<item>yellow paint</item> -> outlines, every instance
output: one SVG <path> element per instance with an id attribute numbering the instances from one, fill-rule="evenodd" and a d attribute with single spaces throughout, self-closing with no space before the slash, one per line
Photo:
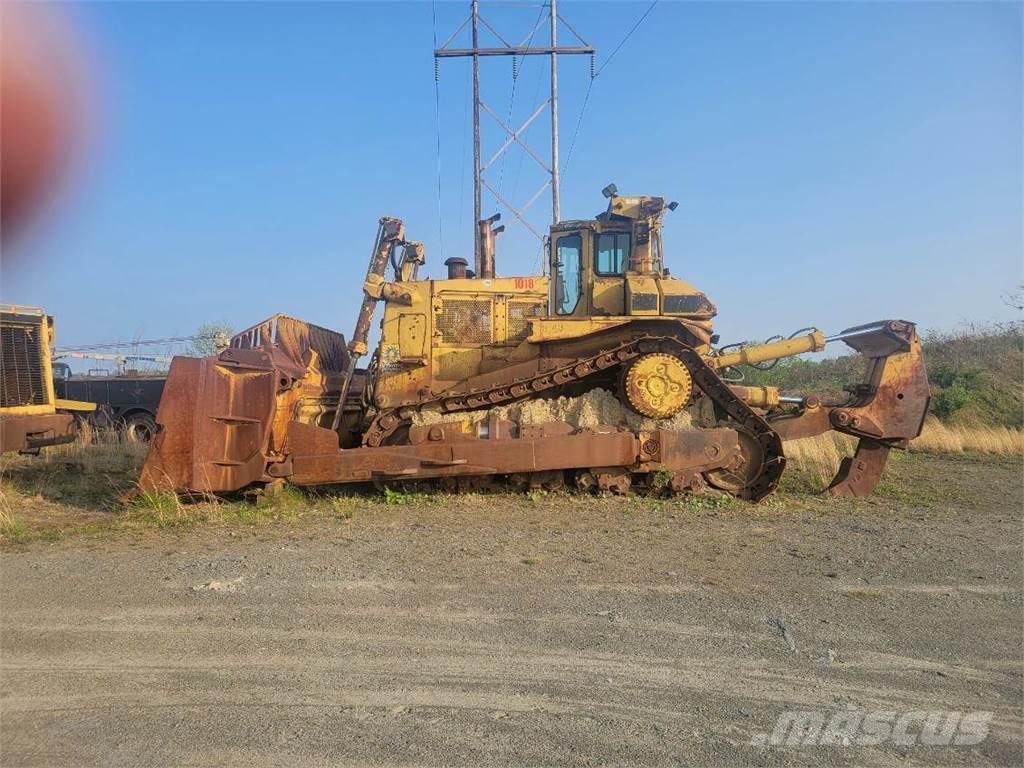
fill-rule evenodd
<path id="1" fill-rule="evenodd" d="M 692 392 L 692 379 L 689 372 L 679 359 L 670 355 L 657 353 L 645 355 L 637 360 L 630 368 L 626 378 L 626 395 L 634 409 L 640 414 L 657 419 L 669 418 L 680 410 L 689 402 Z"/>
<path id="2" fill-rule="evenodd" d="M 30 415 L 51 414 L 57 412 L 54 403 L 55 397 L 52 371 L 51 350 L 54 340 L 54 322 L 52 317 L 46 315 L 41 308 L 16 305 L 3 305 L 0 310 L 7 313 L 41 318 L 39 346 L 40 364 L 42 382 L 45 389 L 44 394 L 45 403 L 41 404 L 16 406 L 0 408 L 0 413 L 7 415 Z"/>
<path id="3" fill-rule="evenodd" d="M 96 403 L 81 401 L 57 398 L 55 404 L 56 409 L 60 410 L 80 412 L 94 412 L 97 407 Z"/>
<path id="4" fill-rule="evenodd" d="M 824 334 L 816 330 L 806 335 L 771 343 L 751 346 L 713 358 L 709 358 L 709 363 L 721 368 L 743 364 L 750 364 L 764 362 L 809 352 L 815 352 L 823 350 L 825 346 L 825 339 Z"/>
<path id="5" fill-rule="evenodd" d="M 626 299 L 625 303 L 627 314 L 634 316 L 659 316 L 660 293 L 657 280 L 653 276 L 639 275 L 628 275 L 626 279 Z"/>
<path id="6" fill-rule="evenodd" d="M 542 318 L 533 324 L 534 331 L 528 339 L 531 343 L 538 343 L 576 338 L 580 338 L 597 332 L 624 325 L 630 322 L 628 317 L 607 318 L 600 317 L 594 318 L 568 319 L 552 318 Z"/>
<path id="7" fill-rule="evenodd" d="M 426 361 L 426 317 L 425 313 L 405 312 L 399 314 L 399 360 L 404 363 L 411 363 L 420 364 Z"/>
<path id="8" fill-rule="evenodd" d="M 599 316 L 622 316 L 624 312 L 624 282 L 622 278 L 614 277 L 610 278 L 594 276 L 592 298 L 593 314 Z"/>
<path id="9" fill-rule="evenodd" d="M 780 404 L 779 397 L 779 392 L 776 387 L 766 386 L 743 386 L 739 387 L 734 387 L 733 391 L 739 395 L 748 405 L 758 408 L 774 408 Z"/>
<path id="10" fill-rule="evenodd" d="M 378 351 L 380 367 L 374 394 L 378 407 L 390 407 L 420 399 L 430 393 L 436 394 L 467 378 L 537 355 L 540 351 L 532 345 L 523 345 L 532 328 L 547 311 L 548 278 L 542 275 L 504 278 L 412 281 L 392 284 L 409 298 L 400 302 L 388 299 L 389 290 L 383 292 L 385 303 L 381 342 Z"/>
<path id="11" fill-rule="evenodd" d="M 665 273 L 661 236 L 662 218 L 669 206 L 663 198 L 644 196 L 630 197 L 612 195 L 606 212 L 590 220 L 561 222 L 551 228 L 550 277 L 545 275 L 486 279 L 408 280 L 411 271 L 405 268 L 393 284 L 371 279 L 364 287 L 367 294 L 380 299 L 384 306 L 373 398 L 378 407 L 393 407 L 439 395 L 474 378 L 539 358 L 546 344 L 582 339 L 609 330 L 609 342 L 629 339 L 638 320 L 677 324 L 681 335 L 705 340 L 696 349 L 704 356 L 712 354 L 706 343 L 717 308 L 694 286 Z M 562 238 L 580 237 L 580 298 L 570 315 L 557 315 L 553 309 L 558 291 L 557 244 Z M 693 387 L 688 374 L 678 362 L 660 373 L 637 369 L 648 394 L 642 406 L 652 412 L 677 412 L 681 405 L 653 391 L 663 386 L 677 399 L 689 399 Z M 769 359 L 819 348 L 824 341 L 818 334 L 760 348 L 751 348 L 723 358 L 711 358 L 713 364 L 725 365 Z M 595 260 L 599 236 L 613 233 L 628 239 L 619 275 L 597 274 Z M 422 247 L 413 248 L 415 264 L 422 263 Z"/>

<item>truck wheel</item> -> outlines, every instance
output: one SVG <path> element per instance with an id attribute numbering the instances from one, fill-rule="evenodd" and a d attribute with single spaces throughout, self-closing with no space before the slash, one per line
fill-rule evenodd
<path id="1" fill-rule="evenodd" d="M 157 432 L 157 426 L 153 417 L 147 413 L 136 413 L 127 417 L 125 421 L 125 438 L 130 442 L 149 442 Z"/>

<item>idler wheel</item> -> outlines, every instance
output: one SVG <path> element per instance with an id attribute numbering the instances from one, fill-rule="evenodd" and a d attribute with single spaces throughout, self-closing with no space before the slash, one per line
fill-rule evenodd
<path id="1" fill-rule="evenodd" d="M 624 380 L 624 391 L 629 404 L 635 411 L 645 416 L 657 419 L 669 418 L 677 413 L 689 402 L 692 392 L 692 378 L 689 371 L 679 359 L 669 354 L 654 353 L 641 356 L 629 368 Z"/>
<path id="2" fill-rule="evenodd" d="M 754 436 L 742 429 L 738 429 L 740 451 L 731 466 L 717 468 L 705 472 L 704 476 L 709 484 L 718 489 L 737 495 L 753 482 L 762 472 L 764 465 L 764 454 L 757 440 Z"/>

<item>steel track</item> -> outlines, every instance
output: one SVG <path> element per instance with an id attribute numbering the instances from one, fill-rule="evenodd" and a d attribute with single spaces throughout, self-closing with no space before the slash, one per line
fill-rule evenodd
<path id="1" fill-rule="evenodd" d="M 764 419 L 732 392 L 729 387 L 693 348 L 671 336 L 645 336 L 631 340 L 587 358 L 581 358 L 560 368 L 502 384 L 454 394 L 447 394 L 384 410 L 377 414 L 363 436 L 363 446 L 378 447 L 401 426 L 408 423 L 415 412 L 434 411 L 447 414 L 479 410 L 526 400 L 586 379 L 594 375 L 623 365 L 645 354 L 660 352 L 674 355 L 686 366 L 696 384 L 735 424 L 734 428 L 743 430 L 753 436 L 761 451 L 761 469 L 736 495 L 742 498 L 756 501 L 771 493 L 777 486 L 786 462 L 780 437 Z"/>

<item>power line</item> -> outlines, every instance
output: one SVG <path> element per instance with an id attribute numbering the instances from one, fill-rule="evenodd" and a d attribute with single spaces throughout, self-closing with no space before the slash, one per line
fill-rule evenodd
<path id="1" fill-rule="evenodd" d="M 623 46 L 656 6 L 659 0 L 654 0 L 615 48 L 601 67 L 596 72 L 592 72 L 592 76 L 580 112 L 563 168 L 564 174 L 571 159 L 576 141 L 580 132 L 590 95 L 596 78 L 600 75 Z"/>
<path id="2" fill-rule="evenodd" d="M 118 342 L 110 342 L 64 347 L 57 347 L 53 350 L 58 353 L 74 352 L 97 351 L 130 347 L 173 344 L 191 342 L 198 340 L 211 340 L 216 339 L 222 335 L 214 333 L 187 336 L 183 337 L 170 337 L 159 339 Z"/>
<path id="3" fill-rule="evenodd" d="M 595 78 L 608 66 L 617 53 L 646 18 L 657 4 L 660 0 L 654 0 L 651 4 L 627 33 L 621 42 L 617 45 L 603 65 L 596 71 Z"/>
<path id="4" fill-rule="evenodd" d="M 522 67 L 528 57 L 522 57 L 522 61 L 517 61 L 517 57 L 512 56 L 513 76 L 510 100 L 506 123 L 511 124 L 512 120 L 516 91 L 516 87 Z M 541 4 L 539 13 L 526 42 L 527 47 L 531 46 L 535 35 L 539 28 L 546 9 L 544 5 Z M 504 191 L 503 186 L 503 181 L 505 168 L 508 155 L 507 153 L 502 155 L 501 165 L 499 171 L 499 178 L 498 187 L 499 191 Z M 522 155 L 520 153 L 520 163 L 522 159 Z"/>
<path id="5" fill-rule="evenodd" d="M 569 165 L 578 135 L 579 135 L 589 98 L 596 78 L 596 74 L 591 80 L 588 86 L 577 123 L 573 134 L 563 167 L 563 174 L 565 174 Z"/>

